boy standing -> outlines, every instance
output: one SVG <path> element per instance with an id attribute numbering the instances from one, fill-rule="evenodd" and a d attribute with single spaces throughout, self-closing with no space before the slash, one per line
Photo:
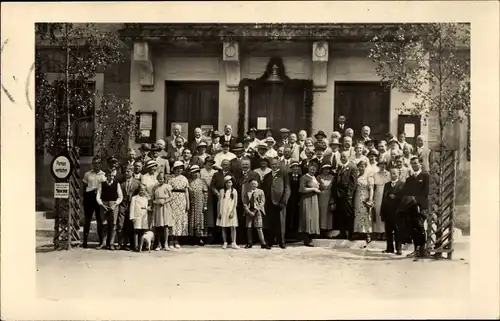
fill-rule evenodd
<path id="1" fill-rule="evenodd" d="M 140 181 L 133 177 L 134 173 L 134 166 L 129 166 L 125 172 L 125 180 L 120 184 L 123 195 L 123 200 L 120 205 L 116 230 L 117 228 L 118 243 L 121 249 L 126 249 L 130 242 L 131 248 L 135 248 L 136 244 L 134 244 L 133 239 L 134 231 L 133 224 L 129 217 L 129 212 L 130 202 L 132 197 L 136 195 L 140 185 Z"/>
<path id="2" fill-rule="evenodd" d="M 101 243 L 97 249 L 102 249 L 104 246 L 104 239 L 106 239 L 106 249 L 115 250 L 114 241 L 116 233 L 115 227 L 118 217 L 119 206 L 123 199 L 122 191 L 120 186 L 115 178 L 116 176 L 116 171 L 108 169 L 106 172 L 106 181 L 100 184 L 97 191 L 97 198 L 96 196 L 97 203 L 104 209 L 103 216 L 103 230 L 104 234 Z"/>

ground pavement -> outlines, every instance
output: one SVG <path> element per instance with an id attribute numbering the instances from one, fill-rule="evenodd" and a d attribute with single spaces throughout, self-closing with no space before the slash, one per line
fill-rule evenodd
<path id="1" fill-rule="evenodd" d="M 380 253 L 384 246 L 384 242 L 374 242 L 366 249 L 360 249 L 361 242 L 316 240 L 317 247 L 309 248 L 294 244 L 283 250 L 276 247 L 269 251 L 263 250 L 258 245 L 251 249 L 223 250 L 218 246 L 187 246 L 167 252 L 140 253 L 121 251 L 102 251 L 78 248 L 70 251 L 51 251 L 51 220 L 37 220 L 37 291 L 39 296 L 52 299 L 67 298 L 112 297 L 116 298 L 167 297 L 202 299 L 210 295 L 229 299 L 237 295 L 244 298 L 246 293 L 264 293 L 271 297 L 284 297 L 297 299 L 309 296 L 327 298 L 373 298 L 382 299 L 411 298 L 428 298 L 430 289 L 434 289 L 432 297 L 462 298 L 469 295 L 469 258 L 468 237 L 459 237 L 453 260 L 425 260 L 418 262 L 402 257 Z"/>

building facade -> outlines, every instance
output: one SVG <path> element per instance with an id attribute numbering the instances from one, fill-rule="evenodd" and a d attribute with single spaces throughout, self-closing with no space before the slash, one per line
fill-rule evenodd
<path id="1" fill-rule="evenodd" d="M 142 119 L 139 123 L 141 136 L 130 140 L 130 147 L 137 148 L 143 142 L 151 142 L 169 137 L 173 124 L 180 124 L 185 135 L 191 138 L 194 128 L 222 130 L 225 125 L 232 125 L 235 133 L 244 133 L 251 127 L 262 129 L 269 127 L 275 130 L 286 127 L 293 131 L 306 129 L 311 136 L 321 129 L 329 135 L 334 129 L 335 120 L 341 115 L 347 116 L 347 127 L 352 127 L 357 135 L 364 125 L 370 126 L 374 137 L 381 139 L 388 131 L 395 135 L 404 131 L 410 143 L 420 134 L 428 138 L 429 148 L 437 144 L 439 132 L 437 120 L 433 118 L 425 120 L 419 116 L 403 114 L 401 110 L 402 104 L 410 105 L 415 98 L 413 93 L 388 88 L 381 83 L 374 64 L 368 56 L 370 39 L 374 36 L 390 36 L 392 25 L 360 24 L 194 24 L 125 24 L 112 26 L 131 50 L 125 63 L 98 74 L 95 83 L 97 91 L 110 92 L 131 100 L 133 111 Z M 467 152 L 467 125 L 457 125 L 449 131 L 450 146 L 459 150 L 461 168 L 468 169 Z M 91 155 L 82 158 L 82 170 L 91 162 Z M 50 164 L 50 156 L 45 158 L 44 165 Z"/>

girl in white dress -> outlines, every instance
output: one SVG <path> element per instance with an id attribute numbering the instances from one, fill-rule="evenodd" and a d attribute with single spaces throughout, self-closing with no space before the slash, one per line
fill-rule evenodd
<path id="1" fill-rule="evenodd" d="M 138 194 L 132 197 L 130 205 L 130 219 L 133 223 L 134 229 L 134 244 L 138 245 L 139 236 L 145 232 L 150 229 L 150 223 L 148 217 L 148 211 L 151 210 L 150 200 L 147 194 L 146 187 L 144 184 L 141 184 L 138 191 Z M 136 246 L 136 251 L 140 250 Z"/>
<path id="2" fill-rule="evenodd" d="M 236 189 L 232 186 L 234 186 L 233 176 L 226 176 L 224 179 L 224 189 L 219 191 L 219 195 L 217 225 L 222 228 L 222 232 L 223 244 L 222 248 L 226 249 L 228 244 L 227 241 L 227 235 L 226 228 L 230 227 L 231 233 L 231 238 L 232 242 L 231 247 L 234 249 L 238 249 L 239 247 L 236 243 L 236 229 L 238 225 L 238 221 L 236 209 L 238 201 L 238 195 Z"/>

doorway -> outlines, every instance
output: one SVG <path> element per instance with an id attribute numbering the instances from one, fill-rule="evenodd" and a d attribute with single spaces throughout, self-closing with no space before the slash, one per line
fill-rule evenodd
<path id="1" fill-rule="evenodd" d="M 356 137 L 360 137 L 362 126 L 369 126 L 371 130 L 371 137 L 375 139 L 383 139 L 385 134 L 389 132 L 390 126 L 390 89 L 380 82 L 335 82 L 334 112 L 334 121 L 335 125 L 340 115 L 344 115 L 346 119 L 347 128 L 353 128 Z"/>
<path id="2" fill-rule="evenodd" d="M 274 133 L 278 133 L 279 129 L 286 128 L 293 132 L 306 128 L 305 119 L 305 87 L 299 83 L 287 82 L 268 82 L 253 85 L 249 85 L 249 117 L 248 122 L 249 128 L 254 127 L 258 129 L 258 136 L 263 137 L 265 130 L 259 127 L 259 119 L 265 119 L 266 127 L 271 128 Z"/>
<path id="3" fill-rule="evenodd" d="M 214 130 L 218 128 L 219 108 L 219 82 L 174 82 L 166 81 L 166 136 L 171 136 L 172 123 L 187 123 L 186 138 L 190 141 L 194 139 L 194 129 L 198 127 L 206 128 L 211 125 Z"/>

